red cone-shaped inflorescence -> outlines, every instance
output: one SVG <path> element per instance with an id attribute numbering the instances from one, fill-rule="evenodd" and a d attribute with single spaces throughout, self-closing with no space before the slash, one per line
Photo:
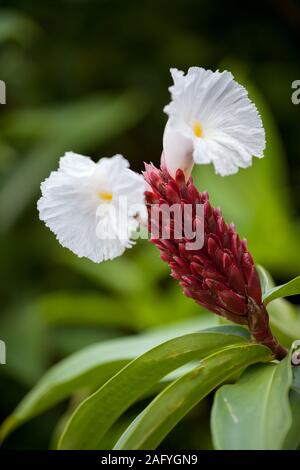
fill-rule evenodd
<path id="1" fill-rule="evenodd" d="M 241 240 L 235 230 L 234 225 L 225 223 L 220 210 L 212 207 L 207 193 L 200 193 L 195 186 L 191 178 L 186 182 L 182 170 L 178 169 L 174 180 L 164 168 L 158 169 L 151 165 L 145 163 L 144 177 L 149 186 L 149 190 L 145 193 L 148 212 L 149 233 L 153 234 L 155 227 L 161 235 L 150 240 L 160 249 L 161 258 L 169 264 L 172 277 L 179 281 L 185 294 L 207 309 L 233 322 L 248 326 L 254 338 L 259 342 L 269 347 L 278 359 L 286 356 L 286 350 L 278 344 L 270 329 L 268 314 L 263 304 L 260 283 L 257 271 L 245 240 Z M 204 243 L 201 249 L 190 249 L 191 239 L 186 239 L 183 227 L 178 238 L 178 219 L 175 226 L 174 213 L 170 211 L 169 227 L 162 227 L 162 217 L 152 217 L 165 207 L 174 207 L 174 203 L 180 205 L 183 213 L 188 204 L 192 210 L 192 230 L 196 232 L 197 224 L 204 224 Z M 204 209 L 204 218 L 199 218 L 195 209 L 198 204 L 202 204 Z M 161 236 L 164 229 L 169 235 L 168 240 Z"/>

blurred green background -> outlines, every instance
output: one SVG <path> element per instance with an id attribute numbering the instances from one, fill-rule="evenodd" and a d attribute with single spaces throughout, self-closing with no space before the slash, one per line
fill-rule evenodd
<path id="1" fill-rule="evenodd" d="M 122 258 L 100 265 L 79 259 L 58 245 L 53 234 L 39 221 L 36 206 L 40 183 L 57 165 L 59 156 L 69 150 L 90 155 L 96 159 L 122 152 L 135 170 L 142 170 L 143 161 L 159 162 L 166 118 L 161 109 L 169 100 L 168 86 L 172 83 L 168 70 L 171 66 L 185 70 L 191 65 L 230 70 L 248 88 L 262 115 L 267 133 L 266 159 L 256 160 L 252 168 L 229 178 L 216 177 L 211 168 L 197 167 L 193 173 L 200 190 L 209 190 L 212 201 L 221 206 L 228 221 L 234 221 L 241 235 L 246 237 L 256 261 L 266 266 L 278 282 L 283 282 L 300 273 L 299 227 L 300 135 L 299 128 L 300 106 L 291 104 L 292 82 L 300 78 L 300 7 L 298 2 L 283 0 L 252 2 L 205 0 L 142 1 L 97 0 L 33 1 L 0 1 L 0 79 L 6 81 L 7 105 L 0 105 L 0 208 L 1 297 L 0 338 L 7 344 L 7 364 L 0 367 L 0 421 L 4 419 L 43 373 L 59 359 L 91 343 L 139 331 L 147 328 L 198 315 L 201 309 L 183 296 L 153 246 L 142 240 Z M 207 427 L 210 397 L 187 418 L 189 425 L 179 424 L 164 444 L 165 448 L 209 448 L 210 439 Z M 66 408 L 65 403 L 20 429 L 4 443 L 6 448 L 48 448 L 58 418 Z"/>

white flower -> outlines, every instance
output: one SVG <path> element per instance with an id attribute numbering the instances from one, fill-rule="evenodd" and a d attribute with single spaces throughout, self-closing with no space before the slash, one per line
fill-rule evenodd
<path id="1" fill-rule="evenodd" d="M 86 257 L 95 262 L 99 262 L 117 257 L 134 243 L 129 238 L 138 227 L 139 223 L 136 216 L 145 210 L 144 196 L 145 184 L 143 177 L 129 169 L 129 162 L 120 155 L 109 158 L 102 158 L 96 163 L 89 158 L 68 151 L 60 160 L 58 170 L 53 172 L 41 185 L 42 196 L 38 202 L 38 207 L 40 218 L 55 234 L 60 243 L 71 250 L 80 257 Z"/>
<path id="2" fill-rule="evenodd" d="M 262 157 L 265 146 L 265 133 L 260 116 L 255 106 L 248 97 L 246 89 L 237 83 L 230 72 L 214 72 L 197 67 L 191 67 L 186 75 L 177 69 L 170 69 L 175 84 L 170 87 L 172 101 L 164 109 L 169 117 L 164 134 L 164 162 L 173 177 L 177 168 L 183 169 L 188 177 L 192 167 L 192 156 L 195 163 L 204 164 L 213 163 L 217 174 L 224 175 L 236 173 L 240 167 L 245 168 L 252 165 L 252 156 Z"/>

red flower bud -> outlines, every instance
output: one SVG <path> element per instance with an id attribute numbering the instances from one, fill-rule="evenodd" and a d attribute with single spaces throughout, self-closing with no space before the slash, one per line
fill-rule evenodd
<path id="1" fill-rule="evenodd" d="M 145 164 L 144 178 L 150 187 L 145 194 L 148 211 L 148 229 L 151 234 L 159 232 L 159 236 L 150 240 L 160 249 L 161 258 L 169 264 L 172 277 L 179 281 L 186 296 L 193 298 L 199 304 L 217 314 L 239 324 L 247 325 L 256 340 L 272 349 L 277 359 L 286 356 L 286 350 L 277 343 L 270 330 L 268 314 L 263 304 L 259 276 L 245 240 L 241 241 L 233 224 L 227 224 L 222 217 L 221 210 L 212 207 L 207 193 L 200 193 L 194 185 L 191 176 L 186 183 L 184 173 L 178 168 L 175 179 L 171 177 L 165 168 L 158 169 L 152 165 Z M 204 242 L 202 248 L 187 248 L 195 240 L 185 235 L 183 224 L 183 217 L 175 221 L 175 211 L 169 210 L 169 227 L 163 226 L 162 217 L 158 217 L 159 212 L 166 214 L 166 209 L 171 208 L 175 204 L 179 204 L 183 211 L 189 205 L 192 209 L 188 218 L 194 230 L 198 227 L 203 228 L 204 234 Z M 199 204 L 203 204 L 204 212 L 203 220 L 199 219 L 195 209 Z M 161 233 L 169 233 L 170 239 L 163 239 Z M 178 224 L 181 237 L 175 236 L 178 232 Z M 151 215 L 156 214 L 155 220 Z"/>

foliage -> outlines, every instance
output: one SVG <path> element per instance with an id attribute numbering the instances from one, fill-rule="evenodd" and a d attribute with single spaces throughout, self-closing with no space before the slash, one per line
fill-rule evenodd
<path id="1" fill-rule="evenodd" d="M 294 428 L 298 429 L 298 411 L 294 401 L 298 391 L 298 366 L 294 375 L 291 365 L 291 354 L 298 345 L 292 345 L 290 354 L 280 363 L 272 362 L 272 354 L 267 348 L 249 341 L 249 336 L 244 328 L 227 325 L 206 328 L 209 324 L 214 325 L 214 317 L 203 313 L 197 321 L 184 323 L 175 328 L 166 327 L 154 332 L 107 342 L 86 348 L 55 366 L 34 388 L 2 426 L 1 439 L 5 438 L 15 428 L 78 390 L 89 390 L 88 397 L 76 407 L 65 427 L 58 444 L 60 449 L 103 449 L 103 439 L 114 424 L 136 401 L 157 395 L 136 418 L 131 421 L 115 445 L 119 449 L 151 449 L 157 447 L 180 420 L 207 395 L 223 383 L 232 380 L 237 382 L 220 388 L 216 395 L 212 415 L 212 430 L 215 447 L 223 449 L 280 449 L 295 445 L 296 437 Z M 266 299 L 274 290 L 274 286 L 268 290 L 267 280 L 271 276 L 261 268 L 262 275 L 265 280 L 264 289 Z M 292 293 L 296 293 L 294 283 L 290 282 Z M 193 332 L 200 329 L 199 333 L 184 334 L 184 330 Z M 239 376 L 250 364 L 256 364 L 247 369 L 239 380 Z M 257 365 L 258 362 L 270 362 L 264 365 Z M 281 323 L 285 320 L 281 313 Z"/>
<path id="2" fill-rule="evenodd" d="M 291 354 L 300 346 L 297 342 L 291 346 L 290 354 L 280 363 L 272 361 L 272 355 L 268 348 L 249 341 L 249 335 L 244 328 L 228 325 L 206 328 L 209 324 L 213 325 L 215 317 L 203 313 L 197 321 L 180 324 L 177 328 L 166 327 L 154 332 L 110 341 L 89 347 L 54 366 L 21 403 L 12 416 L 7 419 L 2 426 L 0 436 L 2 440 L 13 430 L 34 416 L 44 411 L 77 390 L 89 391 L 84 401 L 80 402 L 64 425 L 58 440 L 58 449 L 105 449 L 105 436 L 112 427 L 133 404 L 143 399 L 149 402 L 143 410 L 129 422 L 127 427 L 114 444 L 116 449 L 155 449 L 182 418 L 210 393 L 224 383 L 232 380 L 234 384 L 221 387 L 216 394 L 212 414 L 212 431 L 215 447 L 221 449 L 271 449 L 296 448 L 299 425 L 298 400 L 298 366 L 291 367 Z M 267 279 L 271 276 L 260 268 L 265 280 L 265 296 L 274 291 L 274 287 L 267 290 Z M 294 294 L 294 282 L 291 289 Z"/>

